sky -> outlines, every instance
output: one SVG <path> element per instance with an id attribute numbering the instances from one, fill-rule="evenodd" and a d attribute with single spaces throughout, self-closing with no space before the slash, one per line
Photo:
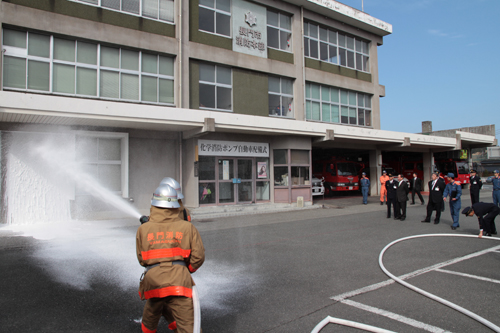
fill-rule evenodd
<path id="1" fill-rule="evenodd" d="M 393 33 L 384 37 L 383 45 L 378 47 L 379 83 L 385 86 L 385 97 L 381 98 L 381 129 L 393 131 L 416 133 L 422 132 L 421 121 L 432 121 L 433 130 L 441 130 L 495 124 L 497 137 L 500 137 L 500 94 L 500 0 L 363 0 L 364 12 L 393 26 Z M 361 11 L 362 0 L 336 0 Z"/>

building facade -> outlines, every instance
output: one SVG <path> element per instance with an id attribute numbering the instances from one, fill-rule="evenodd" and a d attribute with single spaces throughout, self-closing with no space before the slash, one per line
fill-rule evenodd
<path id="1" fill-rule="evenodd" d="M 385 95 L 385 87 L 379 84 L 377 48 L 383 44 L 383 37 L 393 33 L 391 25 L 335 1 L 300 0 L 280 1 L 208 0 L 1 0 L 0 11 L 2 42 L 0 109 L 0 128 L 2 135 L 3 194 L 5 207 L 7 190 L 18 187 L 15 160 L 30 161 L 31 178 L 43 173 L 36 158 L 19 156 L 20 147 L 38 147 L 47 142 L 64 143 L 63 151 L 56 151 L 57 156 L 74 163 L 67 167 L 77 173 L 93 175 L 101 185 L 127 199 L 132 198 L 137 209 L 147 212 L 152 192 L 163 177 L 170 176 L 181 181 L 187 207 L 218 206 L 235 204 L 292 203 L 302 196 L 307 205 L 311 203 L 312 151 L 327 147 L 368 151 L 372 178 L 380 174 L 382 150 L 388 149 L 417 151 L 424 153 L 424 165 L 430 173 L 433 150 L 457 149 L 468 144 L 489 145 L 495 138 L 473 134 L 463 138 L 443 138 L 380 130 L 380 98 Z M 88 194 L 81 178 L 66 175 L 63 191 L 68 199 L 71 216 L 83 216 L 89 211 L 109 212 L 109 208 Z M 11 222 L 8 211 L 4 208 L 3 219 Z M 372 181 L 372 194 L 377 192 L 377 183 Z M 47 180 L 41 188 L 57 182 Z"/>

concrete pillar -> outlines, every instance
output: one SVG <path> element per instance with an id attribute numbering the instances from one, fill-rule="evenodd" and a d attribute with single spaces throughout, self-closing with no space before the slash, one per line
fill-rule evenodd
<path id="1" fill-rule="evenodd" d="M 432 121 L 423 121 L 422 124 L 422 133 L 424 134 L 428 134 L 432 133 Z"/>
<path id="2" fill-rule="evenodd" d="M 422 180 L 423 184 L 423 191 L 428 191 L 427 185 L 428 183 L 431 179 L 431 175 L 434 170 L 434 160 L 433 153 L 431 152 L 425 152 L 427 153 L 423 153 L 423 169 L 424 175 Z"/>
<path id="3" fill-rule="evenodd" d="M 370 180 L 370 196 L 380 196 L 380 186 L 379 177 L 381 176 L 382 168 L 382 157 L 381 150 L 376 149 L 369 151 L 369 159 L 370 171 L 368 176 Z"/>

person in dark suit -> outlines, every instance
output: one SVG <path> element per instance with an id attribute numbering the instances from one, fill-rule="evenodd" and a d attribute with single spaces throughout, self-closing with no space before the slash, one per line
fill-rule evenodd
<path id="1" fill-rule="evenodd" d="M 397 183 L 394 179 L 394 177 L 392 174 L 388 174 L 389 178 L 390 179 L 385 182 L 385 187 L 387 191 L 386 197 L 387 199 L 387 218 L 391 218 L 391 205 L 393 210 L 395 218 L 397 216 L 396 207 L 396 195 Z"/>
<path id="2" fill-rule="evenodd" d="M 478 175 L 477 177 L 476 171 L 472 169 L 471 171 L 470 169 L 470 191 L 471 203 L 472 205 L 478 202 L 479 202 L 480 190 L 482 187 L 482 183 L 481 179 Z"/>
<path id="3" fill-rule="evenodd" d="M 410 183 L 411 187 L 412 197 L 412 201 L 411 205 L 414 205 L 415 203 L 415 193 L 417 194 L 421 202 L 421 205 L 424 205 L 424 200 L 420 192 L 422 191 L 422 180 L 419 178 L 418 178 L 416 173 L 413 173 L 413 177 Z"/>
<path id="4" fill-rule="evenodd" d="M 403 180 L 403 176 L 404 175 L 400 174 L 398 176 L 396 194 L 396 212 L 398 215 L 394 218 L 403 221 L 406 219 L 406 211 L 408 198 L 409 188 L 407 182 Z"/>
<path id="5" fill-rule="evenodd" d="M 500 208 L 492 203 L 487 203 L 479 202 L 474 204 L 470 207 L 466 207 L 461 213 L 467 216 L 472 216 L 475 214 L 478 218 L 480 228 L 479 237 L 482 238 L 484 232 L 486 236 L 491 236 L 492 234 L 496 234 L 496 228 L 494 220 L 500 212 Z"/>
<path id="6" fill-rule="evenodd" d="M 439 173 L 432 173 L 432 180 L 428 182 L 429 194 L 429 198 L 427 206 L 427 214 L 425 219 L 420 222 L 424 222 L 429 224 L 433 209 L 436 213 L 434 224 L 438 224 L 440 220 L 441 213 L 443 204 L 443 195 L 446 185 L 443 179 L 439 177 Z"/>

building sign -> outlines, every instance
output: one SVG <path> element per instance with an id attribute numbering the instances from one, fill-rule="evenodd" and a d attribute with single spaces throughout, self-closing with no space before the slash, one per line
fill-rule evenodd
<path id="1" fill-rule="evenodd" d="M 267 58 L 267 13 L 266 8 L 243 0 L 235 0 L 232 2 L 233 6 L 232 24 L 233 32 L 233 51 Z"/>
<path id="2" fill-rule="evenodd" d="M 224 156 L 247 157 L 269 157 L 269 143 L 240 142 L 234 141 L 205 140 L 198 140 L 198 154 L 201 156 Z"/>

